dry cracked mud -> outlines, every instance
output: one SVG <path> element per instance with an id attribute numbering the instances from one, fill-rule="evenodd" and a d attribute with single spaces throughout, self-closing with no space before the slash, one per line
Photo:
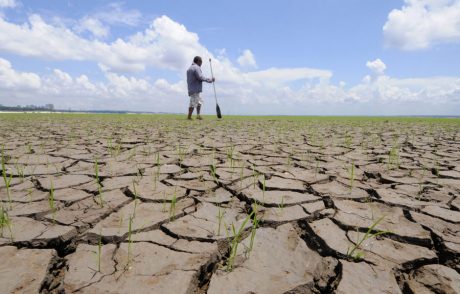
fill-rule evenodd
<path id="1" fill-rule="evenodd" d="M 0 188 L 0 282 L 4 293 L 460 293 L 460 145 L 458 120 L 310 118 L 300 119 L 239 119 L 188 121 L 178 117 L 143 116 L 1 114 L 0 134 L 2 153 Z"/>

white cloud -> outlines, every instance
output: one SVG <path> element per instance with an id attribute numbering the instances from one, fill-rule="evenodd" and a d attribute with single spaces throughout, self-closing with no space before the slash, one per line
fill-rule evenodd
<path id="1" fill-rule="evenodd" d="M 243 53 L 237 60 L 240 65 L 241 66 L 247 68 L 257 68 L 257 66 L 254 55 L 253 54 L 249 49 L 247 49 L 243 51 Z"/>
<path id="2" fill-rule="evenodd" d="M 80 32 L 88 31 L 98 38 L 104 38 L 108 36 L 110 29 L 98 20 L 99 19 L 89 17 L 85 17 L 79 21 L 75 28 L 76 31 L 82 33 Z"/>
<path id="3" fill-rule="evenodd" d="M 275 68 L 271 68 L 266 70 L 246 73 L 242 75 L 255 83 L 269 87 L 277 87 L 281 84 L 285 84 L 293 81 L 317 79 L 322 80 L 326 80 L 333 76 L 330 71 L 317 69 L 303 68 L 285 68 L 281 69 Z"/>
<path id="4" fill-rule="evenodd" d="M 253 75 L 240 73 L 240 79 L 243 83 L 228 80 L 216 83 L 217 93 L 221 107 L 225 113 L 318 114 L 429 114 L 458 113 L 460 109 L 460 78 L 450 77 L 438 77 L 418 79 L 397 79 L 382 75 L 364 81 L 347 89 L 342 82 L 335 86 L 329 82 L 330 72 L 310 69 L 292 70 L 285 69 L 279 70 L 271 69 L 266 71 L 255 72 Z M 160 78 L 154 81 L 147 79 L 118 74 L 111 72 L 105 72 L 105 81 L 91 81 L 86 75 L 74 76 L 56 68 L 49 74 L 39 76 L 33 73 L 22 73 L 14 70 L 8 60 L 0 59 L 0 104 L 9 105 L 17 105 L 53 103 L 57 108 L 130 110 L 181 113 L 186 111 L 187 103 L 186 83 L 183 79 L 175 83 Z M 212 94 L 210 86 L 206 84 L 203 95 L 205 102 L 204 111 L 212 111 Z M 299 89 L 293 89 L 289 83 L 296 79 L 304 79 L 304 85 Z M 278 85 L 270 86 L 273 81 L 277 81 Z M 287 75 L 290 79 L 277 79 Z M 383 113 L 384 109 L 390 112 Z"/>
<path id="5" fill-rule="evenodd" d="M 383 62 L 383 61 L 378 58 L 376 60 L 367 62 L 366 65 L 375 75 L 383 75 L 386 68 L 386 66 Z"/>
<path id="6" fill-rule="evenodd" d="M 428 48 L 434 44 L 456 42 L 460 42 L 460 0 L 405 0 L 405 5 L 400 9 L 394 9 L 388 14 L 388 19 L 383 28 L 386 45 L 403 49 L 404 50 L 412 50 Z"/>
<path id="7" fill-rule="evenodd" d="M 33 73 L 23 73 L 15 71 L 12 67 L 10 62 L 0 57 L 0 89 L 6 90 L 11 89 L 26 90 L 28 91 L 34 89 L 39 89 L 41 85 L 41 80 L 39 76 Z"/>
<path id="8" fill-rule="evenodd" d="M 0 0 L 0 8 L 13 8 L 17 6 L 18 5 L 16 1 L 14 0 Z"/>
<path id="9" fill-rule="evenodd" d="M 364 109 L 361 114 L 394 108 L 395 114 L 402 109 L 399 105 L 413 103 L 406 114 L 413 114 L 414 108 L 433 112 L 438 111 L 460 113 L 460 79 L 453 77 L 437 77 L 421 79 L 394 79 L 383 74 L 387 66 L 379 59 L 365 63 L 374 72 L 374 76 L 366 76 L 358 85 L 350 85 L 340 82 L 336 85 L 331 83 L 332 71 L 310 68 L 273 68 L 251 71 L 246 68 L 244 72 L 228 59 L 225 49 L 220 49 L 215 58 L 200 42 L 198 35 L 166 16 L 156 18 L 147 29 L 125 38 L 109 42 L 84 38 L 62 24 L 48 24 L 39 15 L 31 15 L 27 24 L 17 25 L 0 18 L 0 51 L 47 60 L 91 61 L 100 66 L 104 79 L 93 80 L 84 73 L 73 76 L 58 68 L 45 75 L 19 72 L 5 59 L 0 59 L 0 103 L 5 105 L 54 103 L 57 108 L 131 110 L 166 112 L 185 112 L 188 100 L 184 73 L 195 55 L 213 58 L 213 69 L 217 79 L 216 88 L 220 104 L 225 113 L 320 114 L 356 114 L 357 108 Z M 139 73 L 134 77 L 128 71 L 141 71 L 147 68 L 169 70 L 181 77 L 173 82 L 163 78 L 152 80 Z M 207 103 L 214 98 L 209 84 L 205 84 L 203 94 Z M 205 63 L 202 68 L 205 75 L 210 76 L 209 65 Z M 213 109 L 207 105 L 203 111 Z"/>
<path id="10" fill-rule="evenodd" d="M 96 13 L 92 15 L 92 18 L 97 19 L 105 23 L 112 25 L 122 25 L 131 26 L 135 27 L 135 26 L 139 25 L 142 20 L 142 15 L 140 11 L 133 9 L 127 9 L 120 3 L 111 3 L 107 8 L 102 11 Z"/>
<path id="11" fill-rule="evenodd" d="M 148 66 L 158 68 L 174 70 L 184 70 L 195 55 L 211 56 L 211 54 L 199 43 L 197 35 L 188 31 L 184 26 L 175 22 L 165 15 L 155 19 L 149 28 L 130 37 L 126 40 L 118 39 L 110 43 L 103 42 L 98 40 L 89 40 L 77 35 L 71 30 L 63 26 L 54 26 L 47 23 L 38 15 L 30 15 L 28 23 L 21 25 L 14 24 L 0 18 L 0 50 L 23 56 L 60 60 L 82 60 L 93 61 L 104 65 L 112 70 L 119 71 L 142 71 Z"/>

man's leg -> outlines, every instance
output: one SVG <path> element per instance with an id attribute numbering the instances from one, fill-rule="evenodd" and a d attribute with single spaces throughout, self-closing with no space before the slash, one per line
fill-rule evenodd
<path id="1" fill-rule="evenodd" d="M 192 115 L 194 108 L 193 107 L 189 107 L 188 118 L 190 121 L 192 119 Z M 197 110 L 198 112 L 198 107 Z"/>
<path id="2" fill-rule="evenodd" d="M 197 100 L 197 119 L 202 120 L 202 117 L 200 115 L 201 108 L 203 101 L 199 94 L 198 93 Z"/>
<path id="3" fill-rule="evenodd" d="M 197 109 L 197 119 L 202 119 L 200 115 L 201 106 L 202 105 L 198 104 Z"/>

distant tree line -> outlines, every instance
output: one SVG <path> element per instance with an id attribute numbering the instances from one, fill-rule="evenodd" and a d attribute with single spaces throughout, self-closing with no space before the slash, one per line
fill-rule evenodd
<path id="1" fill-rule="evenodd" d="M 0 104 L 0 111 L 54 111 L 54 105 L 52 104 L 46 104 L 42 106 L 31 105 L 21 106 L 20 105 L 14 106 L 4 106 Z"/>

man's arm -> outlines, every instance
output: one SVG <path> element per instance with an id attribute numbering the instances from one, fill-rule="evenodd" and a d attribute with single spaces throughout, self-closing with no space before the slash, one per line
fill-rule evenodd
<path id="1" fill-rule="evenodd" d="M 196 66 L 195 71 L 195 75 L 198 80 L 203 81 L 210 83 L 214 82 L 213 81 L 213 79 L 209 78 L 207 78 L 203 75 L 200 67 Z"/>

